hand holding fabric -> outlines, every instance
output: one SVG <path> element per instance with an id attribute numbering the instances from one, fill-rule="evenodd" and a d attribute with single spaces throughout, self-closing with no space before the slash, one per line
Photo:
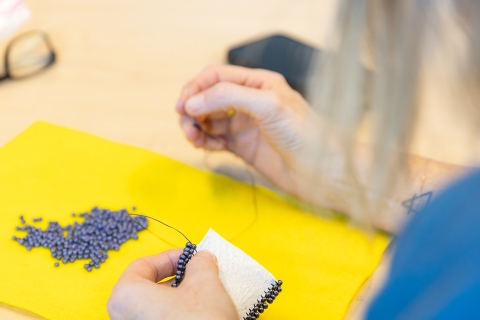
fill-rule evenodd
<path id="1" fill-rule="evenodd" d="M 205 250 L 199 251 L 188 264 L 188 273 L 178 288 L 171 287 L 172 280 L 162 283 L 156 283 L 165 278 L 174 275 L 177 268 L 177 261 L 183 249 L 172 249 L 156 255 L 139 259 L 133 262 L 124 272 L 115 286 L 108 302 L 107 307 L 110 318 L 114 320 L 131 319 L 239 319 L 232 301 L 226 291 L 218 276 L 218 268 L 215 255 Z"/>

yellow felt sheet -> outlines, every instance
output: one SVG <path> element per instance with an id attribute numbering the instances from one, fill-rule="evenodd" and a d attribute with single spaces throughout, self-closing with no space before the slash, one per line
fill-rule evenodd
<path id="1" fill-rule="evenodd" d="M 108 319 L 105 305 L 112 288 L 121 273 L 133 259 L 171 248 L 184 246 L 185 240 L 176 233 L 151 220 L 148 231 L 141 231 L 138 241 L 130 240 L 117 251 L 109 252 L 109 258 L 100 268 L 88 273 L 83 267 L 83 260 L 56 267 L 48 249 L 34 247 L 30 252 L 11 239 L 12 235 L 23 236 L 23 232 L 15 230 L 15 226 L 20 225 L 19 216 L 24 215 L 27 221 L 40 216 L 45 220 L 39 226 L 46 227 L 48 220 L 56 220 L 63 224 L 75 221 L 70 213 L 84 211 L 96 206 L 114 209 L 137 206 L 137 212 L 156 217 L 181 230 L 197 244 L 210 227 L 254 258 L 285 283 L 283 292 L 267 312 L 262 315 L 262 319 L 340 319 L 357 290 L 374 269 L 388 241 L 386 237 L 379 235 L 370 238 L 339 220 L 324 220 L 303 212 L 279 198 L 274 192 L 257 187 L 259 213 L 258 220 L 248 229 L 255 217 L 250 186 L 223 176 L 201 171 L 147 150 L 111 142 L 91 135 L 44 123 L 36 123 L 0 150 L 0 302 L 26 309 L 49 319 Z"/>

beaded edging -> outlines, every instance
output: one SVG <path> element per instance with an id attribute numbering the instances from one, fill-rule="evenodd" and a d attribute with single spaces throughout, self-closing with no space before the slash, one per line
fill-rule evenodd
<path id="1" fill-rule="evenodd" d="M 264 312 L 268 308 L 268 304 L 272 304 L 275 299 L 282 290 L 281 285 L 282 287 L 283 281 L 279 280 L 272 283 L 264 295 L 263 294 L 251 310 L 250 308 L 248 312 L 243 318 L 243 320 L 253 320 L 259 318 L 260 314 Z"/>
<path id="2" fill-rule="evenodd" d="M 179 259 L 177 263 L 177 269 L 175 277 L 175 281 L 172 285 L 172 287 L 178 287 L 183 280 L 185 276 L 186 266 L 196 252 L 196 245 L 191 243 L 192 242 L 187 242 L 186 247 L 185 247 L 183 252 L 179 257 Z"/>

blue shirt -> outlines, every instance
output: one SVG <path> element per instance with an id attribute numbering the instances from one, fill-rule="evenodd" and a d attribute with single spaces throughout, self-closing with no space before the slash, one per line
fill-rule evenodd
<path id="1" fill-rule="evenodd" d="M 414 217 L 395 240 L 390 272 L 383 287 L 368 309 L 366 319 L 374 320 L 379 319 L 480 319 L 480 170 L 453 185 L 440 194 L 423 210 Z"/>

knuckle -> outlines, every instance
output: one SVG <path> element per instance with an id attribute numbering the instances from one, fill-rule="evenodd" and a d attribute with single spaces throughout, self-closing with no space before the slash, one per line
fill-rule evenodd
<path id="1" fill-rule="evenodd" d="M 281 74 L 277 72 L 271 72 L 273 73 L 272 76 L 273 79 L 280 83 L 287 83 L 286 78 Z"/>
<path id="2" fill-rule="evenodd" d="M 270 78 L 270 79 L 272 82 L 283 83 L 281 84 L 286 83 L 286 78 L 281 74 L 277 72 L 269 70 L 263 69 L 261 69 L 258 71 L 263 73 L 263 76 Z"/>
<path id="3" fill-rule="evenodd" d="M 139 258 L 135 260 L 129 265 L 128 269 L 129 269 L 131 273 L 135 272 L 136 274 L 140 274 L 143 276 L 150 276 L 152 275 L 156 276 L 156 271 L 149 260 L 147 256 L 143 258 Z"/>
<path id="4" fill-rule="evenodd" d="M 217 67 L 215 64 L 212 64 L 208 65 L 202 69 L 202 72 L 208 72 L 212 70 Z"/>
<path id="5" fill-rule="evenodd" d="M 140 268 L 144 267 L 146 264 L 145 258 L 138 258 L 131 262 L 130 267 L 137 269 Z"/>
<path id="6" fill-rule="evenodd" d="M 218 71 L 219 65 L 211 64 L 202 69 L 202 70 L 200 74 L 207 74 L 216 73 Z"/>
<path id="7" fill-rule="evenodd" d="M 139 258 L 133 261 L 132 263 L 136 268 L 138 270 L 142 270 L 142 271 L 150 273 L 150 272 L 155 273 L 156 273 L 156 269 L 155 268 L 152 264 L 151 258 L 150 256 L 146 256 L 148 257 Z M 160 255 L 162 256 L 166 254 L 163 252 L 158 255 Z"/>
<path id="8" fill-rule="evenodd" d="M 269 103 L 271 105 L 276 109 L 281 109 L 284 104 L 284 97 L 279 93 L 275 91 L 269 91 L 266 96 Z"/>

